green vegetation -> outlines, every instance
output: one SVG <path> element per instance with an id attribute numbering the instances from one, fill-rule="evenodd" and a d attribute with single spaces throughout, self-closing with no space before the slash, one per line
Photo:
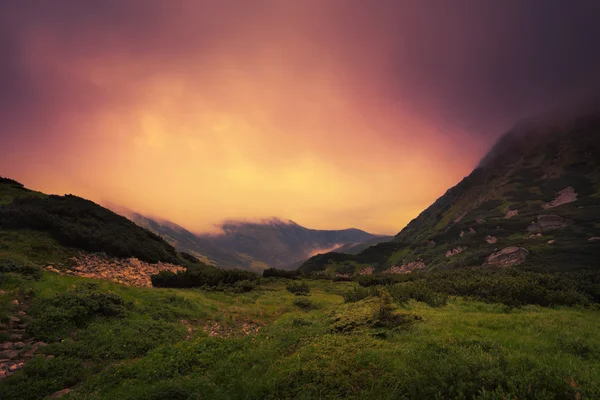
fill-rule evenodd
<path id="1" fill-rule="evenodd" d="M 72 195 L 62 196 L 56 196 L 52 195 L 41 198 L 35 197 L 16 197 L 8 204 L 0 206 L 0 228 L 7 230 L 29 229 L 46 232 L 63 245 L 94 252 L 104 252 L 115 257 L 136 257 L 142 260 L 150 262 L 164 261 L 169 262 L 179 262 L 174 248 L 157 235 L 136 225 L 127 219 L 90 201 Z"/>
<path id="2" fill-rule="evenodd" d="M 0 296 L 0 310 L 5 319 L 11 312 L 9 301 L 15 297 L 30 304 L 27 334 L 50 343 L 19 371 L 0 383 L 0 399 L 39 399 L 61 389 L 71 388 L 70 399 L 181 399 L 194 398 L 229 399 L 343 398 L 404 399 L 420 398 L 509 399 L 599 398 L 600 394 L 600 340 L 597 334 L 600 324 L 600 312 L 593 307 L 551 308 L 529 305 L 514 308 L 495 302 L 484 303 L 464 297 L 443 295 L 445 277 L 441 272 L 428 279 L 418 273 L 408 281 L 385 286 L 359 286 L 355 283 L 320 280 L 294 281 L 269 278 L 251 292 L 240 293 L 187 289 L 138 288 L 46 273 L 39 280 L 28 278 L 27 269 L 2 273 L 20 285 L 0 283 L 1 290 L 18 290 L 11 295 Z M 475 291 L 475 280 L 494 282 L 486 287 L 502 286 L 501 279 L 524 279 L 520 272 L 502 271 L 495 279 L 492 273 L 481 269 L 482 274 L 463 284 Z M 476 272 L 466 269 L 446 287 L 458 291 L 459 282 Z M 310 300 L 285 290 L 293 285 L 309 288 Z M 566 276 L 544 284 L 564 287 Z M 583 277 L 576 290 L 586 290 Z M 534 273 L 537 285 L 543 285 L 542 278 Z M 251 325 L 261 328 L 251 332 Z"/>
<path id="3" fill-rule="evenodd" d="M 152 275 L 151 279 L 153 287 L 178 288 L 191 288 L 195 287 L 214 288 L 221 290 L 233 287 L 243 292 L 251 291 L 255 287 L 259 277 L 254 272 L 239 270 L 224 270 L 199 263 L 195 264 L 197 265 L 189 266 L 184 270 L 176 273 L 169 271 L 162 271 L 158 274 Z"/>
<path id="4" fill-rule="evenodd" d="M 293 282 L 287 284 L 286 289 L 289 292 L 296 295 L 301 295 L 306 296 L 310 294 L 310 288 L 306 282 Z"/>

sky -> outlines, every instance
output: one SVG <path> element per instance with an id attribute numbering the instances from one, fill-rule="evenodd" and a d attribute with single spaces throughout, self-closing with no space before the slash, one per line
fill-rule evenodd
<path id="1" fill-rule="evenodd" d="M 105 204 L 116 204 L 150 216 L 168 219 L 196 232 L 214 232 L 222 220 L 255 220 L 277 216 L 316 229 L 360 228 L 375 233 L 394 234 L 472 170 L 496 139 L 518 120 L 593 93 L 600 85 L 600 54 L 598 50 L 600 3 L 595 0 L 564 1 L 560 0 L 419 0 L 7 0 L 0 2 L 0 175 L 16 179 L 30 188 L 56 194 L 72 193 Z"/>

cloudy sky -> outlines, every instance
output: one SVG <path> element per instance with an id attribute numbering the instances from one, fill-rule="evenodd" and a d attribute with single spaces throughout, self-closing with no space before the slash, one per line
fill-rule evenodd
<path id="1" fill-rule="evenodd" d="M 522 118 L 592 93 L 600 84 L 600 54 L 598 50 L 600 1 L 508 0 L 370 0 L 4 0 L 0 6 L 0 175 L 12 177 L 35 189 L 51 193 L 73 193 L 99 202 L 117 204 L 148 215 L 166 218 L 195 231 L 211 231 L 223 219 L 285 218 L 313 228 L 356 227 L 378 233 L 395 233 L 472 169 L 500 134 Z"/>

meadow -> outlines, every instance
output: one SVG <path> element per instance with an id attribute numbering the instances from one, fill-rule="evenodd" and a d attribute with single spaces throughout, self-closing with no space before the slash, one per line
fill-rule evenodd
<path id="1" fill-rule="evenodd" d="M 307 280 L 309 293 L 292 294 L 289 280 L 264 277 L 255 289 L 246 293 L 194 289 L 136 288 L 113 283 L 45 273 L 39 278 L 5 272 L 1 283 L 0 318 L 5 319 L 14 312 L 14 298 L 29 305 L 28 334 L 49 344 L 15 374 L 0 382 L 0 399 L 39 399 L 66 388 L 72 389 L 65 399 L 290 399 L 339 398 L 378 399 L 600 399 L 600 310 L 594 305 L 586 307 L 543 307 L 535 304 L 516 307 L 498 303 L 486 303 L 455 296 L 433 306 L 412 299 L 398 303 L 380 290 L 353 300 L 346 295 L 361 289 L 355 282 L 335 282 L 324 280 Z"/>

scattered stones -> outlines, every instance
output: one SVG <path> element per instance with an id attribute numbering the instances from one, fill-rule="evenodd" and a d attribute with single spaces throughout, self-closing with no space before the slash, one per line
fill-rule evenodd
<path id="1" fill-rule="evenodd" d="M 557 191 L 557 196 L 552 202 L 544 204 L 543 207 L 546 209 L 553 208 L 565 204 L 571 203 L 576 201 L 578 196 L 573 187 L 568 187 L 558 192 Z"/>
<path id="2" fill-rule="evenodd" d="M 539 238 L 543 236 L 542 235 L 541 233 L 536 233 L 538 234 L 532 234 L 528 236 L 528 240 L 529 239 Z"/>
<path id="3" fill-rule="evenodd" d="M 425 263 L 421 260 L 411 262 L 407 263 L 400 266 L 393 266 L 387 270 L 384 271 L 384 273 L 389 274 L 402 274 L 409 273 L 415 270 L 419 269 L 423 269 L 426 267 Z"/>
<path id="4" fill-rule="evenodd" d="M 156 264 L 150 264 L 139 260 L 135 258 L 120 259 L 109 257 L 103 254 L 87 254 L 83 253 L 78 257 L 72 259 L 75 265 L 69 270 L 64 271 L 66 274 L 90 278 L 102 279 L 133 286 L 150 287 L 151 283 L 150 276 L 164 270 L 175 272 L 182 271 L 186 268 L 181 266 L 172 264 L 159 262 Z M 62 273 L 51 266 L 47 266 L 47 271 Z"/>
<path id="5" fill-rule="evenodd" d="M 503 249 L 489 256 L 487 260 L 486 265 L 491 265 L 505 267 L 510 266 L 517 265 L 525 261 L 525 259 L 529 256 L 530 252 L 526 249 L 522 247 L 511 246 Z"/>
<path id="6" fill-rule="evenodd" d="M 518 215 L 519 213 L 518 209 L 516 210 L 510 210 L 506 213 L 505 218 L 508 219 Z"/>
<path id="7" fill-rule="evenodd" d="M 537 222 L 533 221 L 527 229 L 529 232 L 536 233 L 546 232 L 549 231 L 563 229 L 571 225 L 574 221 L 555 215 L 539 215 L 537 218 Z"/>
<path id="8" fill-rule="evenodd" d="M 460 253 L 464 251 L 467 247 L 460 246 L 451 250 L 448 250 L 445 254 L 446 257 L 450 257 Z"/>
<path id="9" fill-rule="evenodd" d="M 493 244 L 497 242 L 497 238 L 494 236 L 489 235 L 485 237 L 487 238 L 485 239 L 488 244 Z"/>
<path id="10" fill-rule="evenodd" d="M 50 399 L 53 399 L 61 397 L 69 393 L 70 393 L 71 389 L 67 388 L 65 389 L 63 389 L 54 393 L 49 396 Z"/>
<path id="11" fill-rule="evenodd" d="M 374 271 L 374 267 L 370 266 L 366 267 L 359 271 L 359 275 L 372 275 Z"/>

